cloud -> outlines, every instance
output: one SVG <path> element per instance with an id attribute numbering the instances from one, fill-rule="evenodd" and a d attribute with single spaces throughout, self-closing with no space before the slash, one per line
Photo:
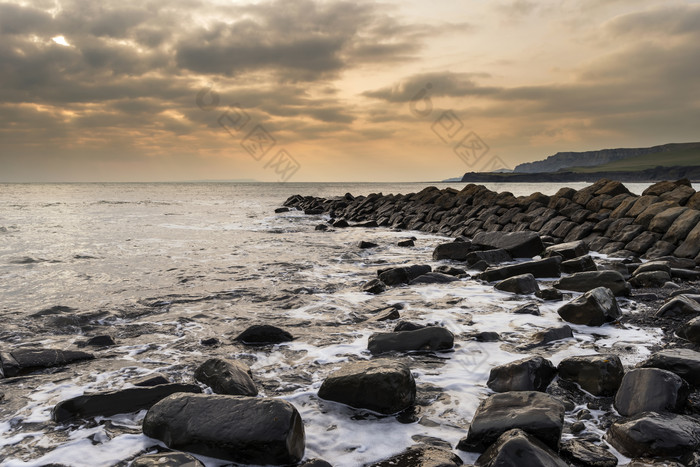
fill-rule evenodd
<path id="1" fill-rule="evenodd" d="M 478 86 L 475 81 L 476 78 L 487 78 L 491 75 L 484 73 L 468 73 L 435 72 L 412 75 L 390 86 L 371 91 L 363 92 L 364 96 L 396 103 L 409 102 L 415 98 L 425 88 L 430 96 L 443 97 L 485 96 L 499 91 L 499 88 Z"/>

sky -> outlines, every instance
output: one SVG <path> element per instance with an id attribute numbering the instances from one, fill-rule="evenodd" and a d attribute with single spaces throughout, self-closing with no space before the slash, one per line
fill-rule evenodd
<path id="1" fill-rule="evenodd" d="M 559 151 L 583 151 L 614 147 L 640 147 L 700 140 L 700 2 L 687 0 L 559 0 L 365 1 L 36 0 L 0 2 L 0 182 L 235 180 L 284 181 L 431 181 L 461 176 L 464 172 L 514 168 L 519 163 L 542 159 Z"/>

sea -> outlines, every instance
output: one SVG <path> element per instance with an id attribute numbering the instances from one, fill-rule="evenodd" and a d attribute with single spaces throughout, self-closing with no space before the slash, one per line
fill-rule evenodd
<path id="1" fill-rule="evenodd" d="M 45 465 L 96 466 L 127 465 L 136 455 L 164 448 L 163 444 L 140 433 L 146 411 L 61 424 L 51 422 L 51 410 L 58 402 L 75 396 L 130 387 L 136 379 L 159 372 L 174 382 L 194 382 L 194 368 L 212 356 L 239 360 L 249 365 L 261 396 L 284 398 L 297 408 L 305 422 L 306 458 L 322 458 L 337 466 L 358 466 L 379 461 L 418 443 L 449 443 L 453 448 L 465 433 L 479 403 L 491 392 L 486 385 L 491 367 L 541 352 L 555 364 L 569 355 L 614 351 L 630 366 L 644 359 L 661 338 L 660 330 L 606 325 L 599 328 L 571 325 L 576 335 L 543 350 L 524 351 L 519 347 L 536 331 L 561 324 L 554 303 L 540 302 L 541 316 L 512 314 L 508 311 L 529 301 L 468 278 L 447 284 L 394 287 L 377 296 L 360 292 L 361 284 L 375 277 L 378 268 L 415 264 L 443 265 L 431 259 L 435 245 L 452 239 L 426 233 L 376 228 L 350 228 L 316 232 L 315 225 L 327 222 L 328 216 L 273 212 L 291 195 L 336 196 L 418 192 L 427 186 L 462 188 L 465 183 L 166 183 L 0 184 L 0 352 L 26 347 L 71 349 L 92 336 L 110 334 L 117 345 L 93 350 L 97 359 L 0 381 L 0 467 Z M 394 357 L 410 365 L 418 386 L 416 409 L 400 416 L 384 416 L 319 399 L 316 394 L 325 377 L 345 362 L 370 359 L 366 344 L 371 333 L 390 331 L 396 322 L 366 322 L 373 310 L 392 304 L 402 304 L 401 319 L 448 327 L 455 335 L 455 349 L 441 353 L 416 353 Z M 252 324 L 271 324 L 288 330 L 296 339 L 285 344 L 248 348 L 233 339 Z M 490 189 L 524 196 L 536 191 L 553 195 L 561 184 L 486 184 Z M 492 330 L 501 334 L 501 342 L 476 342 L 473 333 Z M 584 421 L 591 433 L 603 434 L 596 420 L 603 414 L 593 410 L 593 419 Z M 636 304 L 624 299 L 619 302 L 625 313 L 640 312 Z M 232 465 L 224 461 L 198 456 L 207 466 Z M 398 240 L 416 237 L 414 248 L 397 247 Z M 356 246 L 362 239 L 380 245 L 363 251 Z M 454 450 L 465 462 L 472 463 L 477 455 Z M 632 193 L 641 193 L 649 184 L 627 184 Z M 217 346 L 203 346 L 202 339 L 217 338 Z M 571 188 L 583 188 L 587 183 L 571 183 Z"/>

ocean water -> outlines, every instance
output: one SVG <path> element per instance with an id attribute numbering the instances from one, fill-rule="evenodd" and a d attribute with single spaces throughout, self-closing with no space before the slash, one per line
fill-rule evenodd
<path id="1" fill-rule="evenodd" d="M 97 359 L 24 377 L 0 380 L 0 391 L 6 394 L 0 405 L 0 466 L 40 465 L 111 466 L 163 445 L 139 432 L 146 411 L 56 426 L 50 419 L 51 408 L 59 401 L 85 393 L 128 387 L 135 378 L 159 371 L 174 381 L 192 382 L 195 367 L 212 356 L 238 359 L 250 365 L 261 395 L 284 398 L 295 405 L 304 419 L 307 439 L 306 457 L 322 457 L 337 466 L 357 466 L 389 457 L 430 436 L 455 444 L 463 436 L 479 402 L 489 393 L 486 383 L 490 367 L 538 353 L 557 363 L 566 356 L 615 350 L 627 365 L 643 360 L 662 335 L 658 330 L 607 326 L 595 329 L 574 325 L 575 336 L 542 350 L 524 352 L 517 349 L 534 331 L 561 324 L 555 305 L 540 303 L 542 316 L 514 315 L 508 311 L 528 301 L 469 279 L 449 284 L 396 287 L 376 297 L 358 291 L 362 283 L 376 276 L 376 269 L 392 265 L 427 264 L 438 266 L 431 256 L 433 248 L 446 238 L 423 233 L 357 228 L 318 233 L 313 227 L 327 219 L 298 212 L 273 213 L 290 194 L 325 196 L 352 194 L 415 192 L 431 184 L 280 184 L 177 183 L 168 184 L 0 184 L 0 352 L 23 346 L 75 349 L 78 342 L 95 335 L 111 334 L 118 345 L 95 352 Z M 392 330 L 395 322 L 365 323 L 371 310 L 395 303 L 403 304 L 402 319 L 446 326 L 457 336 L 453 352 L 412 354 L 399 357 L 411 366 L 418 386 L 418 405 L 409 417 L 384 417 L 318 399 L 316 393 L 324 378 L 345 361 L 368 359 L 367 338 L 374 332 Z M 287 329 L 296 337 L 293 342 L 265 348 L 251 348 L 235 343 L 232 338 L 252 324 L 272 324 Z M 560 184 L 491 184 L 489 188 L 524 196 L 534 191 L 553 194 Z M 503 342 L 478 343 L 469 336 L 476 331 L 498 331 Z M 360 251 L 355 245 L 362 239 L 380 244 L 378 248 Z M 416 236 L 416 248 L 399 248 L 397 241 Z M 202 347 L 200 340 L 214 336 L 221 341 L 218 347 Z M 640 311 L 632 302 L 620 300 L 624 312 Z M 592 433 L 601 433 L 596 418 L 585 422 Z M 630 190 L 639 194 L 647 184 L 629 184 Z M 468 463 L 476 459 L 475 455 L 456 451 Z M 201 458 L 208 465 L 227 465 L 219 460 Z M 461 188 L 464 183 L 437 185 Z"/>

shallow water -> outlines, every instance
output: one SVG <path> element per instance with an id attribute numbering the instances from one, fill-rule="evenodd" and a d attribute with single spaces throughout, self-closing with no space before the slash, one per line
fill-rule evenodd
<path id="1" fill-rule="evenodd" d="M 441 264 L 431 259 L 432 249 L 445 238 L 419 233 L 357 228 L 318 233 L 313 227 L 325 218 L 293 212 L 274 215 L 273 210 L 292 194 L 327 196 L 352 194 L 417 192 L 429 184 L 104 184 L 0 185 L 0 349 L 5 350 L 27 345 L 71 349 L 87 336 L 111 333 L 118 345 L 95 353 L 98 359 L 24 377 L 0 380 L 0 390 L 6 394 L 0 413 L 0 465 L 113 465 L 160 444 L 139 432 L 146 411 L 61 426 L 50 422 L 50 409 L 59 401 L 85 393 L 126 387 L 138 376 L 160 371 L 174 381 L 192 382 L 195 367 L 211 356 L 242 359 L 250 366 L 261 395 L 286 398 L 296 406 L 305 422 L 308 457 L 321 457 L 338 466 L 355 466 L 389 457 L 425 437 L 436 437 L 454 444 L 464 435 L 480 399 L 490 392 L 486 386 L 490 367 L 530 355 L 515 349 L 535 330 L 561 324 L 555 305 L 541 304 L 542 316 L 514 315 L 508 311 L 527 301 L 469 279 L 448 284 L 390 288 L 384 295 L 372 296 L 359 292 L 359 285 L 376 275 L 376 268 L 397 264 Z M 456 336 L 456 347 L 450 352 L 401 356 L 411 367 L 418 385 L 418 406 L 412 418 L 381 417 L 316 398 L 316 393 L 324 378 L 344 361 L 369 358 L 366 348 L 370 333 L 393 328 L 395 322 L 365 323 L 369 311 L 393 303 L 403 303 L 402 319 L 447 326 Z M 662 335 L 655 330 L 606 326 L 597 329 L 574 325 L 575 336 L 540 351 L 556 364 L 565 356 L 621 349 L 632 342 L 636 351 L 619 355 L 627 365 L 641 361 Z M 231 340 L 248 326 L 262 323 L 284 327 L 296 337 L 292 343 L 251 350 Z M 559 184 L 486 185 L 520 195 L 538 191 L 553 195 Z M 478 343 L 468 337 L 474 331 L 498 331 L 504 342 Z M 416 248 L 399 248 L 396 242 L 411 236 L 417 237 Z M 217 337 L 222 344 L 214 348 L 201 346 L 200 339 Z M 360 239 L 381 245 L 368 251 L 355 248 Z M 647 185 L 629 185 L 632 192 L 640 193 Z M 586 422 L 592 434 L 598 431 L 594 420 Z M 475 455 L 457 452 L 466 461 L 474 461 Z M 622 301 L 623 312 L 633 312 L 627 301 Z M 224 465 L 220 461 L 202 458 L 209 465 Z"/>

